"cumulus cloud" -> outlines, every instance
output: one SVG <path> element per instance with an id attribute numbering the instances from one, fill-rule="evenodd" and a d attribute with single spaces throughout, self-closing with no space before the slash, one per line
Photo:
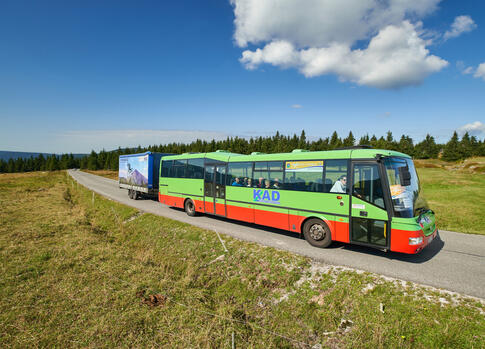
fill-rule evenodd
<path id="1" fill-rule="evenodd" d="M 485 62 L 483 63 L 481 63 L 477 68 L 474 75 L 475 78 L 482 78 L 485 82 Z"/>
<path id="2" fill-rule="evenodd" d="M 470 135 L 474 135 L 476 136 L 480 135 L 485 134 L 485 124 L 479 121 L 475 121 L 475 122 L 467 124 L 457 129 L 457 132 L 461 135 L 465 134 L 467 131 Z"/>
<path id="3" fill-rule="evenodd" d="M 318 0 L 230 0 L 234 7 L 235 19 L 235 41 L 241 48 L 250 44 L 261 46 L 253 50 L 248 49 L 243 52 L 240 61 L 249 70 L 255 69 L 262 64 L 269 64 L 283 68 L 296 68 L 307 77 L 312 77 L 329 74 L 336 74 L 340 80 L 385 89 L 420 84 L 425 77 L 444 68 L 449 62 L 430 54 L 427 48 L 431 41 L 422 38 L 423 31 L 421 23 L 410 19 L 420 18 L 434 11 L 440 0 L 344 0 L 340 1 Z M 365 47 L 354 48 L 358 44 Z M 366 48 L 361 42 L 367 42 Z"/>
<path id="4" fill-rule="evenodd" d="M 297 49 L 292 43 L 285 41 L 277 41 L 267 44 L 263 49 L 249 50 L 244 51 L 240 61 L 249 69 L 253 69 L 263 63 L 267 63 L 285 68 L 290 66 L 295 67 L 308 78 L 328 74 L 337 74 L 342 81 L 350 81 L 355 83 L 385 89 L 420 84 L 424 77 L 445 67 L 448 63 L 439 57 L 430 55 L 426 47 L 426 42 L 418 36 L 416 26 L 405 20 L 398 26 L 391 25 L 384 28 L 375 36 L 371 40 L 367 48 L 353 50 L 347 45 L 340 43 L 334 43 L 322 48 Z"/>
<path id="5" fill-rule="evenodd" d="M 457 37 L 464 33 L 469 32 L 475 29 L 477 26 L 471 17 L 466 15 L 462 15 L 455 18 L 455 19 L 451 26 L 450 30 L 446 31 L 443 37 L 445 41 L 446 40 Z"/>

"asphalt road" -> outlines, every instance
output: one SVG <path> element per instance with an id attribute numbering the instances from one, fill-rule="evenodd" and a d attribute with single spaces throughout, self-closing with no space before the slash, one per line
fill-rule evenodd
<path id="1" fill-rule="evenodd" d="M 333 243 L 328 249 L 320 249 L 311 246 L 297 234 L 289 232 L 217 217 L 203 215 L 195 217 L 188 217 L 183 210 L 171 208 L 153 200 L 132 200 L 128 198 L 127 190 L 119 188 L 117 181 L 79 171 L 69 171 L 70 175 L 82 185 L 108 198 L 150 213 L 189 223 L 193 225 L 245 240 L 293 252 L 332 265 L 345 266 L 448 290 L 485 299 L 485 236 L 465 234 L 440 230 L 440 238 L 435 239 L 427 248 L 417 255 L 407 255 L 338 243 Z"/>

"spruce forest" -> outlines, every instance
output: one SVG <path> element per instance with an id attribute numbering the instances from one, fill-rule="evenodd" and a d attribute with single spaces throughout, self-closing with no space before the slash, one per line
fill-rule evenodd
<path id="1" fill-rule="evenodd" d="M 146 151 L 178 154 L 188 152 L 210 152 L 221 149 L 236 153 L 247 154 L 254 152 L 273 153 L 290 152 L 294 149 L 306 149 L 312 151 L 321 151 L 330 150 L 358 145 L 369 145 L 374 148 L 394 150 L 408 154 L 417 159 L 428 159 L 439 158 L 446 161 L 457 161 L 476 156 L 485 156 L 485 140 L 481 140 L 466 133 L 460 138 L 456 131 L 446 144 L 437 144 L 433 136 L 428 134 L 421 142 L 415 144 L 411 137 L 402 134 L 399 140 L 395 139 L 390 131 L 383 137 L 377 138 L 374 134 L 371 138 L 367 135 L 357 140 L 351 131 L 346 138 L 342 138 L 334 131 L 331 137 L 308 140 L 304 131 L 299 135 L 285 136 L 277 132 L 274 136 L 249 138 L 232 137 L 218 141 L 211 141 L 197 140 L 189 144 L 179 143 L 132 148 L 119 148 L 113 151 L 92 152 L 84 157 L 76 158 L 71 154 L 32 157 L 27 159 L 20 158 L 0 161 L 0 173 L 26 172 L 33 171 L 51 171 L 75 168 L 94 170 L 118 170 L 118 155 L 141 153 Z"/>

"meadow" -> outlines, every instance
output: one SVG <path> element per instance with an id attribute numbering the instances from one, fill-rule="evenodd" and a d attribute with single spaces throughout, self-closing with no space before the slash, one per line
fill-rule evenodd
<path id="1" fill-rule="evenodd" d="M 448 163 L 438 160 L 415 160 L 418 174 L 424 195 L 427 200 L 430 207 L 436 213 L 438 228 L 444 230 L 485 235 L 485 157 L 479 158 L 471 158 L 462 162 L 454 163 Z"/>
<path id="2" fill-rule="evenodd" d="M 481 347 L 485 341 L 485 304 L 479 300 L 362 272 L 321 264 L 287 252 L 222 236 L 222 243 L 215 232 L 142 212 L 98 196 L 74 182 L 65 172 L 37 172 L 22 174 L 0 174 L 0 347 L 196 347 L 205 348 L 234 347 L 275 348 L 370 348 L 381 347 L 424 348 L 433 347 L 466 348 Z"/>

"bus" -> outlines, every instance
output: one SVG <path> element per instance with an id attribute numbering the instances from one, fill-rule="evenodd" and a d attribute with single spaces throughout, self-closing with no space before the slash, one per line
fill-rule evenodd
<path id="1" fill-rule="evenodd" d="M 411 157 L 399 152 L 359 146 L 329 151 L 309 151 L 296 149 L 289 153 L 266 154 L 262 153 L 238 154 L 222 150 L 208 153 L 190 153 L 163 157 L 160 167 L 159 201 L 164 204 L 184 209 L 190 217 L 200 213 L 214 215 L 303 234 L 308 243 L 317 247 L 328 247 L 332 241 L 369 246 L 383 250 L 411 254 L 418 253 L 438 235 L 434 212 L 430 210 L 422 194 L 417 174 Z"/>

